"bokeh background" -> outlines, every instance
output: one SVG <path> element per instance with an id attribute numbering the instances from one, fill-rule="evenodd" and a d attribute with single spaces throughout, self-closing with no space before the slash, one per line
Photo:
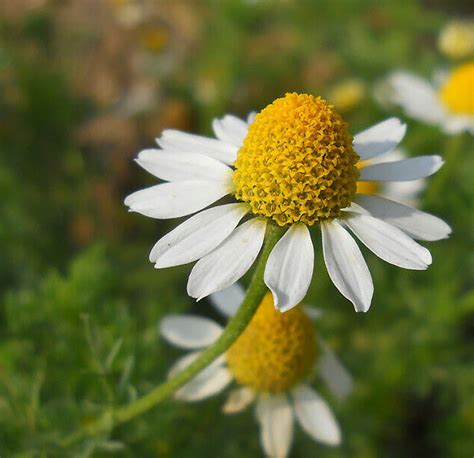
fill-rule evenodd
<path id="1" fill-rule="evenodd" d="M 442 54 L 437 46 L 439 32 L 450 18 L 473 15 L 473 2 L 452 1 L 284 0 L 0 0 L 0 456 L 5 457 L 85 456 L 103 457 L 257 457 L 262 455 L 253 410 L 224 418 L 220 411 L 224 396 L 190 405 L 168 401 L 111 433 L 64 452 L 54 446 L 60 438 L 112 406 L 126 403 L 145 393 L 165 378 L 166 370 L 181 353 L 160 341 L 156 323 L 165 313 L 187 311 L 220 319 L 205 300 L 197 305 L 184 293 L 189 266 L 155 271 L 146 256 L 154 242 L 177 223 L 158 221 L 127 213 L 122 200 L 129 193 L 154 181 L 131 160 L 141 148 L 150 147 L 163 128 L 177 128 L 210 135 L 211 118 L 229 112 L 240 115 L 263 107 L 289 90 L 325 95 L 342 112 L 354 133 L 391 115 L 404 115 L 397 109 L 377 103 L 373 88 L 393 69 L 404 68 L 426 77 L 457 64 Z M 291 457 L 471 457 L 474 449 L 474 379 L 473 208 L 474 151 L 472 137 L 466 134 L 448 138 L 436 128 L 408 119 L 408 133 L 403 144 L 409 154 L 441 154 L 448 163 L 430 182 L 420 201 L 423 208 L 446 219 L 455 228 L 451 239 L 430 245 L 435 262 L 427 272 L 402 271 L 366 254 L 377 287 L 370 312 L 362 316 L 333 288 L 319 259 L 307 301 L 325 310 L 317 328 L 347 364 L 356 381 L 354 393 L 343 403 L 332 398 L 322 384 L 316 384 L 335 410 L 343 431 L 344 442 L 338 449 L 319 446 L 297 429 Z M 320 247 L 318 231 L 314 231 L 315 247 Z"/>

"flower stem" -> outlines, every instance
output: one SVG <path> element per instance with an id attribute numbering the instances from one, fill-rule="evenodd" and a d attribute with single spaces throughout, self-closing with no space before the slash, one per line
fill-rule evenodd
<path id="1" fill-rule="evenodd" d="M 273 247 L 283 234 L 284 230 L 268 222 L 264 245 L 252 279 L 247 291 L 245 298 L 236 314 L 228 323 L 224 331 L 214 344 L 206 349 L 196 360 L 174 377 L 159 385 L 147 394 L 133 402 L 125 406 L 110 410 L 91 423 L 68 436 L 61 442 L 61 446 L 67 447 L 89 436 L 93 436 L 110 431 L 113 427 L 126 422 L 142 414 L 170 396 L 179 388 L 190 380 L 227 350 L 236 340 L 250 321 L 262 300 L 266 290 L 263 278 L 266 262 Z"/>

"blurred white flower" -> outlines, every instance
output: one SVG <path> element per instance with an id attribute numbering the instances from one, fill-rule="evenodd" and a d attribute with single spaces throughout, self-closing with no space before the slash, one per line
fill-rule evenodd
<path id="1" fill-rule="evenodd" d="M 455 68 L 443 80 L 432 83 L 412 74 L 401 71 L 397 71 L 390 75 L 387 80 L 388 85 L 386 97 L 393 103 L 400 105 L 407 115 L 424 122 L 438 125 L 445 133 L 454 134 L 464 131 L 474 134 L 474 62 L 469 62 Z"/>
<path id="2" fill-rule="evenodd" d="M 256 406 L 255 412 L 260 428 L 261 443 L 266 456 L 283 458 L 288 455 L 292 440 L 294 417 L 305 432 L 316 441 L 333 446 L 341 442 L 340 428 L 329 406 L 319 394 L 308 384 L 308 378 L 319 373 L 337 399 L 344 399 L 352 389 L 352 378 L 340 361 L 324 342 L 316 336 L 313 321 L 320 314 L 316 309 L 300 305 L 284 315 L 274 307 L 272 296 L 268 292 L 248 326 L 228 351 L 175 393 L 175 399 L 191 402 L 201 400 L 219 394 L 234 381 L 239 385 L 231 390 L 223 407 L 223 413 L 230 414 L 240 412 L 253 402 Z M 198 357 L 201 351 L 219 338 L 223 330 L 219 324 L 207 318 L 189 315 L 172 315 L 164 318 L 159 325 L 160 334 L 170 343 L 184 349 L 193 351 L 178 360 L 169 372 L 170 377 L 182 370 Z M 228 318 L 235 314 L 244 296 L 243 288 L 235 283 L 232 287 L 210 296 L 213 305 Z"/>

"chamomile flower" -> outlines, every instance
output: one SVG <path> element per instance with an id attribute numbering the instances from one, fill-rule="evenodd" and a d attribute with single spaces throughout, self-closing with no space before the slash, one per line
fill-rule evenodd
<path id="1" fill-rule="evenodd" d="M 448 75 L 444 75 L 436 84 L 409 73 L 398 70 L 387 78 L 390 101 L 401 106 L 407 115 L 424 122 L 438 125 L 445 132 L 451 134 L 467 131 L 474 135 L 474 60 L 454 68 Z"/>
<path id="2" fill-rule="evenodd" d="M 161 268 L 197 261 L 189 276 L 187 288 L 189 296 L 200 299 L 233 284 L 247 272 L 260 252 L 268 223 L 288 229 L 270 253 L 263 277 L 274 298 L 275 304 L 282 312 L 288 310 L 303 300 L 312 279 L 314 260 L 314 251 L 309 229 L 313 225 L 321 227 L 323 255 L 330 278 L 342 294 L 353 303 L 356 311 L 369 310 L 373 293 L 372 279 L 362 254 L 347 227 L 371 250 L 383 260 L 403 268 L 423 270 L 432 262 L 430 252 L 412 239 L 436 240 L 448 237 L 451 229 L 439 218 L 375 195 L 356 194 L 359 182 L 409 182 L 424 178 L 436 172 L 443 165 L 440 156 L 426 156 L 358 167 L 358 162 L 373 160 L 391 152 L 403 138 L 406 127 L 398 119 L 390 118 L 352 137 L 340 115 L 323 99 L 309 95 L 290 93 L 269 105 L 257 115 L 251 115 L 246 122 L 230 115 L 212 122 L 216 139 L 166 129 L 157 141 L 161 149 L 143 150 L 136 161 L 146 170 L 167 182 L 131 194 L 124 202 L 131 210 L 153 218 L 167 219 L 197 213 L 158 241 L 150 252 L 150 261 Z M 234 202 L 201 210 L 227 195 L 231 195 Z"/>
<path id="3" fill-rule="evenodd" d="M 230 390 L 222 412 L 229 414 L 240 412 L 252 403 L 256 406 L 255 412 L 260 428 L 261 443 L 266 455 L 273 457 L 287 457 L 291 445 L 295 418 L 303 430 L 316 441 L 334 446 L 341 442 L 341 434 L 339 426 L 327 403 L 308 383 L 311 376 L 319 374 L 337 398 L 342 399 L 352 390 L 352 378 L 336 356 L 316 334 L 313 321 L 316 309 L 299 306 L 282 315 L 273 305 L 272 295 L 268 292 L 248 326 L 226 353 L 176 392 L 175 398 L 185 401 L 198 401 L 219 394 L 233 382 L 239 386 Z M 212 344 L 223 331 L 220 325 L 210 319 L 189 315 L 172 315 L 164 318 L 160 324 L 160 333 L 169 342 L 181 348 L 194 351 L 179 359 L 169 372 L 171 376 L 183 369 L 199 356 L 201 350 Z M 229 288 L 210 296 L 213 303 L 224 315 L 230 317 L 236 312 L 243 298 L 244 290 L 236 284 Z"/>

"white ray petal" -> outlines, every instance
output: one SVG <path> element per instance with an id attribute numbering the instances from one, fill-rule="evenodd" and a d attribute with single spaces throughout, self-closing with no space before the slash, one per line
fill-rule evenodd
<path id="1" fill-rule="evenodd" d="M 225 289 L 211 294 L 209 298 L 213 306 L 222 313 L 225 317 L 230 317 L 234 316 L 244 299 L 245 295 L 245 290 L 243 286 L 239 283 L 234 283 L 234 284 Z"/>
<path id="2" fill-rule="evenodd" d="M 240 148 L 247 134 L 248 124 L 244 121 L 235 116 L 231 115 L 227 115 L 220 119 L 213 119 L 212 126 L 215 134 L 218 139 L 224 142 L 230 143 Z"/>
<path id="3" fill-rule="evenodd" d="M 393 92 L 391 96 L 391 100 L 402 107 L 408 115 L 426 122 L 435 123 L 442 121 L 444 114 L 444 110 L 439 100 L 438 95 L 433 87 L 426 81 L 414 75 L 400 71 L 394 73 L 388 78 L 388 82 Z"/>
<path id="4" fill-rule="evenodd" d="M 284 458 L 288 456 L 293 436 L 293 413 L 290 404 L 284 395 L 271 395 L 260 397 L 257 403 L 256 414 L 261 428 L 260 432 L 261 442 L 266 455 L 273 458 Z"/>
<path id="5" fill-rule="evenodd" d="M 228 194 L 231 190 L 230 184 L 225 182 L 193 181 L 182 181 L 176 182 L 164 183 L 140 190 L 128 196 L 125 200 L 125 205 L 129 206 L 130 211 L 139 213 L 152 218 L 166 219 L 179 217 L 188 215 L 198 211 L 204 208 Z"/>
<path id="6" fill-rule="evenodd" d="M 406 131 L 406 124 L 402 124 L 398 118 L 390 118 L 373 126 L 355 135 L 353 144 L 356 151 L 362 160 L 367 160 L 391 152 L 400 143 L 404 136 Z"/>
<path id="7" fill-rule="evenodd" d="M 419 240 L 434 241 L 448 238 L 451 233 L 451 228 L 442 220 L 435 216 L 405 205 L 383 198 L 371 195 L 359 194 L 355 196 L 354 201 L 364 208 L 374 217 L 382 220 L 402 230 L 412 237 Z"/>
<path id="8" fill-rule="evenodd" d="M 334 446 L 340 444 L 341 440 L 341 434 L 339 426 L 328 404 L 312 389 L 308 386 L 304 385 L 298 385 L 292 392 L 294 400 L 294 406 L 297 419 L 303 430 L 315 440 L 325 444 Z"/>
<path id="9" fill-rule="evenodd" d="M 241 278 L 251 266 L 255 260 L 262 246 L 265 233 L 265 228 L 266 224 L 265 220 L 258 218 L 254 218 L 240 226 L 217 248 L 212 252 L 199 260 L 193 268 L 189 277 L 187 290 L 189 295 L 199 300 L 214 292 L 219 291 L 231 285 Z"/>
<path id="10" fill-rule="evenodd" d="M 224 358 L 219 358 L 200 372 L 190 381 L 177 390 L 173 396 L 177 399 L 190 402 L 199 401 L 217 394 L 224 390 L 228 386 L 232 380 L 232 376 L 227 368 L 223 367 Z M 201 354 L 196 352 L 187 355 L 177 361 L 170 371 L 167 377 L 171 378 L 191 364 Z"/>
<path id="11" fill-rule="evenodd" d="M 170 315 L 164 317 L 159 324 L 159 330 L 162 337 L 172 344 L 185 349 L 196 349 L 206 347 L 213 343 L 221 334 L 223 330 L 221 326 L 215 322 L 207 318 L 190 315 Z"/>
<path id="12" fill-rule="evenodd" d="M 421 156 L 397 161 L 380 163 L 366 166 L 359 170 L 360 174 L 358 181 L 410 181 L 428 177 L 438 171 L 444 163 L 440 156 L 434 155 L 432 156 Z"/>
<path id="13" fill-rule="evenodd" d="M 254 401 L 255 397 L 255 392 L 247 387 L 241 387 L 231 391 L 223 407 L 223 412 L 226 414 L 232 414 L 240 412 L 245 409 L 248 405 Z"/>
<path id="14" fill-rule="evenodd" d="M 170 151 L 155 149 L 148 149 L 140 152 L 136 161 L 139 165 L 150 173 L 159 178 L 166 181 L 187 181 L 191 180 L 218 181 L 229 181 L 232 176 L 232 169 L 221 162 L 208 156 L 197 153 L 182 152 L 178 153 Z"/>
<path id="15" fill-rule="evenodd" d="M 299 304 L 306 294 L 310 284 L 313 272 L 314 264 L 314 250 L 309 231 L 305 224 L 293 224 L 284 235 L 277 243 L 273 249 L 268 259 L 265 270 L 264 279 L 265 283 L 272 292 L 275 306 L 282 312 L 286 311 Z"/>
<path id="16" fill-rule="evenodd" d="M 373 294 L 373 284 L 370 272 L 360 250 L 352 237 L 336 220 L 329 222 L 323 222 L 321 225 L 322 236 L 323 254 L 325 262 L 330 278 L 341 294 L 353 303 L 356 311 L 366 312 L 370 307 Z"/>
<path id="17" fill-rule="evenodd" d="M 248 207 L 244 204 L 229 204 L 211 208 L 200 212 L 187 220 L 160 239 L 151 250 L 150 261 L 155 263 L 155 268 L 161 268 L 185 264 L 196 260 L 208 254 L 228 237 L 248 211 Z"/>
<path id="18" fill-rule="evenodd" d="M 178 152 L 198 153 L 206 155 L 230 165 L 235 161 L 238 148 L 235 145 L 215 139 L 193 134 L 171 129 L 163 131 L 161 137 L 156 139 L 157 142 L 163 149 Z"/>
<path id="19" fill-rule="evenodd" d="M 344 400 L 353 389 L 353 378 L 337 356 L 323 340 L 319 339 L 320 346 L 322 351 L 318 364 L 318 370 L 326 384 L 333 394 L 340 400 Z"/>
<path id="20" fill-rule="evenodd" d="M 247 117 L 247 124 L 249 125 L 253 123 L 257 114 L 257 112 L 255 111 L 253 111 L 249 113 Z"/>
<path id="21" fill-rule="evenodd" d="M 344 221 L 362 242 L 376 255 L 387 262 L 403 268 L 417 270 L 424 270 L 431 264 L 432 260 L 430 252 L 399 229 L 381 220 L 368 215 L 349 213 Z"/>

